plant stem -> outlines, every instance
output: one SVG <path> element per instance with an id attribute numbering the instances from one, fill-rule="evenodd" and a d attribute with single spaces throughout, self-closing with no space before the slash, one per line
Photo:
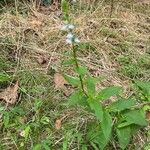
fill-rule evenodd
<path id="1" fill-rule="evenodd" d="M 73 43 L 72 48 L 73 52 L 73 56 L 75 63 L 76 70 L 77 69 L 79 69 L 79 66 L 77 58 L 76 49 L 76 47 Z M 84 86 L 83 79 L 81 75 L 79 75 L 79 78 L 81 86 L 82 92 L 86 95 L 84 96 L 89 97 L 84 88 Z"/>

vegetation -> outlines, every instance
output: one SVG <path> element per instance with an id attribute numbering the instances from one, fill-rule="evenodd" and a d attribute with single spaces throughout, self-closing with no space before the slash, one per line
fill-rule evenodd
<path id="1" fill-rule="evenodd" d="M 0 106 L 0 150 L 10 150 L 15 149 L 24 150 L 28 149 L 35 150 L 71 150 L 75 149 L 82 150 L 92 150 L 139 149 L 150 150 L 150 131 L 149 127 L 150 113 L 150 58 L 149 47 L 150 41 L 149 37 L 150 29 L 150 3 L 145 0 L 143 2 L 137 1 L 123 1 L 118 2 L 114 1 L 78 1 L 70 2 L 63 0 L 59 3 L 50 1 L 43 1 L 43 5 L 39 3 L 19 1 L 16 0 L 15 3 L 4 1 L 1 2 L 0 27 L 0 97 L 1 101 Z"/>

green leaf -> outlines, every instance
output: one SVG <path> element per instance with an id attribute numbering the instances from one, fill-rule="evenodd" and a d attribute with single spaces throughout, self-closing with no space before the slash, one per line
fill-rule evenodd
<path id="1" fill-rule="evenodd" d="M 80 67 L 76 69 L 77 73 L 82 76 L 85 76 L 87 73 L 88 72 L 86 67 L 80 66 Z"/>
<path id="2" fill-rule="evenodd" d="M 120 128 L 116 130 L 119 143 L 120 148 L 123 150 L 126 148 L 129 143 L 131 139 L 131 130 L 129 125 L 128 127 Z"/>
<path id="3" fill-rule="evenodd" d="M 42 145 L 41 144 L 37 144 L 31 149 L 34 150 L 41 150 Z"/>
<path id="4" fill-rule="evenodd" d="M 89 140 L 91 144 L 93 147 L 95 143 L 99 148 L 101 150 L 103 150 L 105 148 L 109 141 L 109 139 L 106 139 L 101 129 L 100 125 L 99 125 L 92 123 L 90 127 L 88 127 L 88 131 L 87 136 L 88 142 Z"/>
<path id="5" fill-rule="evenodd" d="M 100 101 L 109 99 L 111 96 L 114 96 L 119 94 L 122 88 L 117 86 L 110 86 L 112 87 L 108 87 L 100 91 L 97 96 L 96 99 L 100 100 Z"/>
<path id="6" fill-rule="evenodd" d="M 149 102 L 150 100 L 150 82 L 136 81 L 135 83 L 138 87 L 143 93 L 147 98 Z"/>
<path id="7" fill-rule="evenodd" d="M 0 82 L 5 82 L 10 80 L 10 76 L 4 73 L 0 73 Z"/>
<path id="8" fill-rule="evenodd" d="M 102 106 L 99 102 L 94 99 L 89 98 L 88 101 L 88 102 L 90 106 L 91 110 L 93 110 L 97 119 L 100 121 L 104 120 L 103 119 L 103 110 Z"/>
<path id="9" fill-rule="evenodd" d="M 87 106 L 88 105 L 87 100 L 87 99 L 83 94 L 81 91 L 76 91 L 69 97 L 67 105 L 68 104 L 70 106 L 78 105 L 78 104 L 83 106 Z"/>
<path id="10" fill-rule="evenodd" d="M 101 123 L 101 128 L 103 133 L 105 137 L 105 138 L 109 140 L 111 135 L 112 127 L 112 119 L 109 113 L 105 111 L 103 113 L 103 119 Z"/>
<path id="11" fill-rule="evenodd" d="M 96 91 L 95 89 L 95 85 L 96 83 L 95 78 L 94 78 L 90 76 L 88 76 L 86 80 L 87 88 L 88 94 L 92 96 L 94 96 Z"/>
<path id="12" fill-rule="evenodd" d="M 75 64 L 75 63 L 74 59 L 70 59 L 65 61 L 64 60 L 63 65 L 71 65 Z"/>
<path id="13" fill-rule="evenodd" d="M 128 112 L 123 114 L 123 116 L 127 122 L 142 126 L 147 126 L 148 123 L 147 123 L 144 113 L 140 110 L 130 110 L 132 111 L 128 111 Z"/>
<path id="14" fill-rule="evenodd" d="M 64 75 L 64 79 L 65 77 L 66 81 L 69 81 L 67 82 L 74 86 L 79 86 L 80 85 L 80 81 L 79 78 L 70 76 L 68 75 Z"/>
<path id="15" fill-rule="evenodd" d="M 128 100 L 124 99 L 120 99 L 110 105 L 109 109 L 111 110 L 109 111 L 117 112 L 122 111 L 128 109 L 129 109 L 136 104 L 136 101 L 133 99 L 126 99 Z"/>
<path id="16" fill-rule="evenodd" d="M 27 126 L 24 131 L 25 131 L 25 141 L 27 141 L 29 136 L 30 130 L 31 130 L 30 126 Z"/>

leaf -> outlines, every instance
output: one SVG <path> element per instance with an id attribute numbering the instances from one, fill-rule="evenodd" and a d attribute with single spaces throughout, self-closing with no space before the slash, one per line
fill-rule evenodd
<path id="1" fill-rule="evenodd" d="M 37 144 L 31 149 L 34 150 L 41 150 L 42 146 L 41 144 Z"/>
<path id="2" fill-rule="evenodd" d="M 90 106 L 91 110 L 93 110 L 97 119 L 100 121 L 104 120 L 103 119 L 103 110 L 102 106 L 99 102 L 94 99 L 90 99 L 89 97 L 88 102 Z"/>
<path id="3" fill-rule="evenodd" d="M 136 104 L 136 101 L 133 99 L 126 99 L 128 100 L 124 99 L 120 99 L 110 105 L 109 109 L 111 110 L 109 111 L 117 112 L 122 111 L 128 109 L 129 109 Z"/>
<path id="4" fill-rule="evenodd" d="M 105 111 L 103 113 L 103 119 L 101 123 L 101 128 L 103 133 L 105 137 L 105 138 L 109 140 L 111 135 L 112 127 L 112 119 L 109 113 Z"/>
<path id="5" fill-rule="evenodd" d="M 128 111 L 128 112 L 123 114 L 123 116 L 127 122 L 138 125 L 143 126 L 147 126 L 147 122 L 144 114 L 141 110 L 130 110 L 132 111 Z"/>
<path id="6" fill-rule="evenodd" d="M 100 91 L 97 96 L 96 99 L 100 100 L 100 101 L 108 99 L 112 96 L 118 95 L 120 92 L 122 88 L 117 86 L 110 86 L 112 87 L 108 87 Z"/>
<path id="7" fill-rule="evenodd" d="M 61 0 L 61 9 L 64 14 L 64 20 L 69 20 L 69 4 L 67 0 Z"/>
<path id="8" fill-rule="evenodd" d="M 73 77 L 68 75 L 64 75 L 64 77 L 71 85 L 75 86 L 79 86 L 80 85 L 80 81 L 79 78 Z"/>
<path id="9" fill-rule="evenodd" d="M 19 86 L 18 85 L 18 80 L 14 86 L 9 86 L 8 88 L 4 89 L 4 91 L 0 93 L 0 99 L 4 100 L 6 103 L 11 104 L 15 104 L 17 100 L 18 96 L 18 90 Z"/>
<path id="10" fill-rule="evenodd" d="M 70 106 L 74 106 L 80 104 L 78 105 L 87 106 L 88 105 L 87 100 L 87 99 L 83 94 L 81 91 L 75 91 L 68 99 L 68 105 Z"/>
<path id="11" fill-rule="evenodd" d="M 128 127 L 120 128 L 116 130 L 119 143 L 120 148 L 124 150 L 127 146 L 129 143 L 131 139 L 131 130 L 129 125 Z"/>
<path id="12" fill-rule="evenodd" d="M 4 82 L 9 81 L 10 77 L 9 75 L 2 73 L 0 73 L 0 82 Z"/>
<path id="13" fill-rule="evenodd" d="M 95 144 L 100 148 L 98 149 L 103 150 L 105 148 L 109 141 L 109 139 L 106 139 L 102 131 L 100 126 L 96 124 L 92 123 L 90 127 L 88 127 L 88 131 L 87 136 L 88 141 L 90 141 L 91 145 Z"/>
<path id="14" fill-rule="evenodd" d="M 62 119 L 57 119 L 55 122 L 55 128 L 56 130 L 60 130 L 62 122 Z"/>
<path id="15" fill-rule="evenodd" d="M 60 74 L 59 73 L 55 73 L 54 76 L 54 80 L 55 88 L 58 89 L 64 89 L 65 88 L 65 84 L 68 84 L 64 77 Z"/>
<path id="16" fill-rule="evenodd" d="M 95 95 L 96 89 L 95 90 L 95 85 L 96 83 L 95 78 L 94 78 L 90 76 L 88 76 L 86 80 L 87 88 L 88 94 L 92 96 Z"/>
<path id="17" fill-rule="evenodd" d="M 88 72 L 86 67 L 80 66 L 80 67 L 76 69 L 77 73 L 82 76 L 86 75 L 87 73 Z"/>
<path id="18" fill-rule="evenodd" d="M 149 102 L 150 100 L 150 82 L 136 81 L 135 83 L 138 87 L 143 93 L 143 94 L 147 96 Z"/>

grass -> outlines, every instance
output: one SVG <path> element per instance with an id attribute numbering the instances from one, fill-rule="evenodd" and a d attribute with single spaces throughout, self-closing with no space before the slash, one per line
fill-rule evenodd
<path id="1" fill-rule="evenodd" d="M 7 82 L 0 84 L 0 88 L 3 89 L 17 80 L 19 80 L 20 89 L 18 102 L 13 106 L 9 106 L 7 110 L 3 110 L 4 103 L 1 101 L 0 109 L 0 113 L 4 113 L 3 118 L 0 117 L 0 149 L 5 150 L 17 149 L 22 150 L 36 148 L 43 149 L 47 147 L 53 150 L 65 149 L 66 145 L 71 150 L 76 149 L 80 150 L 84 142 L 89 145 L 86 141 L 87 123 L 93 120 L 92 115 L 86 113 L 82 108 L 72 109 L 66 108 L 66 97 L 63 92 L 56 89 L 53 80 L 53 76 L 55 72 L 69 72 L 70 68 L 63 66 L 62 62 L 68 59 L 69 49 L 64 40 L 64 36 L 60 31 L 62 21 L 59 15 L 59 10 L 50 11 L 47 16 L 46 10 L 39 10 L 33 7 L 33 3 L 24 3 L 20 2 L 16 5 L 6 5 L 2 4 L 0 18 L 0 71 L 7 74 L 11 77 Z M 91 7 L 86 4 L 73 7 L 71 16 L 73 21 L 77 26 L 76 31 L 83 43 L 84 50 L 79 51 L 79 60 L 87 66 L 93 76 L 106 76 L 105 81 L 97 88 L 109 85 L 119 85 L 124 86 L 126 98 L 132 94 L 131 83 L 136 79 L 149 81 L 150 69 L 150 39 L 149 35 L 150 31 L 150 4 L 136 3 L 130 0 L 117 2 L 110 19 L 110 1 L 100 2 L 96 6 L 92 5 Z M 128 149 L 143 149 L 148 143 L 149 138 L 145 136 L 146 131 L 138 133 L 134 138 Z M 56 120 L 64 117 L 68 116 L 63 119 L 60 130 L 56 130 L 55 125 Z M 113 143 L 106 149 L 117 149 L 117 143 Z M 27 131 L 25 137 L 20 135 L 23 130 Z M 45 59 L 45 63 L 41 63 L 40 59 Z"/>

